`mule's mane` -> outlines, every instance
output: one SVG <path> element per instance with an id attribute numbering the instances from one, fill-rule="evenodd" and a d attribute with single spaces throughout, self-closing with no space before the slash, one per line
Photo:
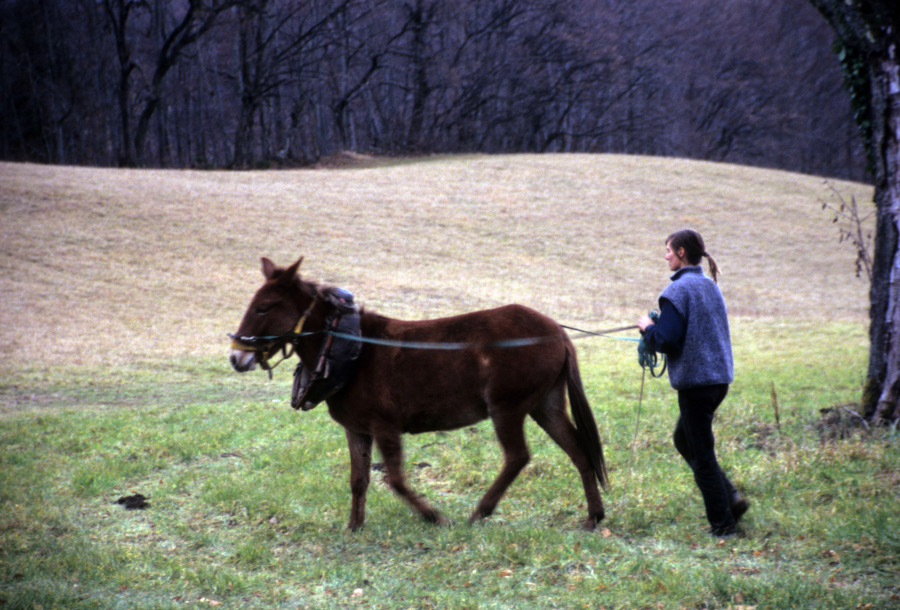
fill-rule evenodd
<path id="1" fill-rule="evenodd" d="M 295 280 L 299 287 L 301 292 L 307 296 L 319 299 L 323 299 L 326 297 L 329 286 L 323 286 L 313 281 L 303 279 L 298 275 Z"/>

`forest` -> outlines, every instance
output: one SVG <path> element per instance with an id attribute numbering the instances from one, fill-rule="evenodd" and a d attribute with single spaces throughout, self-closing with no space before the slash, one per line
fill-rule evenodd
<path id="1" fill-rule="evenodd" d="M 281 0 L 7 0 L 0 5 L 2 115 L 0 156 L 3 160 L 103 166 L 179 168 L 254 168 L 307 166 L 344 151 L 376 155 L 524 152 L 608 152 L 693 158 L 768 167 L 857 180 L 870 179 L 831 28 L 807 0 Z"/>

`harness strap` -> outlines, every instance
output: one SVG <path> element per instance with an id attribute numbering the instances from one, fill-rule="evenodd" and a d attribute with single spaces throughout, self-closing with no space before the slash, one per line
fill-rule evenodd
<path id="1" fill-rule="evenodd" d="M 296 334 L 300 334 L 305 323 L 311 313 L 312 309 L 316 304 L 319 297 L 315 296 L 308 307 L 302 315 L 295 326 L 293 333 Z"/>
<path id="2" fill-rule="evenodd" d="M 309 410 L 339 391 L 349 382 L 356 370 L 356 362 L 362 350 L 361 344 L 355 340 L 360 334 L 360 323 L 358 311 L 352 301 L 352 294 L 348 300 L 342 297 L 325 321 L 325 328 L 321 333 L 325 335 L 317 357 L 310 369 L 305 368 L 302 359 L 297 365 L 294 375 L 294 381 L 291 400 L 291 406 L 296 409 Z"/>
<path id="3" fill-rule="evenodd" d="M 323 375 L 331 345 L 336 332 L 335 329 L 337 328 L 341 318 L 340 312 L 334 316 L 331 322 L 331 332 L 328 333 L 321 349 L 314 373 L 315 376 Z"/>

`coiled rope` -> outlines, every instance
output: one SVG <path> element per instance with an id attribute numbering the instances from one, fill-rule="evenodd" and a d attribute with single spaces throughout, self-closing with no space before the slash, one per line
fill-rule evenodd
<path id="1" fill-rule="evenodd" d="M 656 370 L 659 365 L 660 355 L 647 346 L 643 336 L 638 341 L 638 361 L 641 367 L 645 370 L 649 370 L 652 377 L 659 378 L 665 373 L 667 365 L 667 360 L 664 354 L 661 357 L 662 362 L 661 367 L 658 371 Z M 654 323 L 658 323 L 659 313 L 655 311 L 651 311 L 648 315 Z"/>

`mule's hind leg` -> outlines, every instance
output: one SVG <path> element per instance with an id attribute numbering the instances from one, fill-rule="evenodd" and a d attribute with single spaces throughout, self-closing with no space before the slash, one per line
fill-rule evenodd
<path id="1" fill-rule="evenodd" d="M 384 461 L 387 483 L 396 493 L 404 499 L 429 522 L 437 524 L 445 524 L 449 521 L 438 511 L 409 488 L 406 483 L 402 468 L 402 442 L 399 434 L 392 434 L 386 435 L 382 434 L 375 437 L 375 441 Z"/>
<path id="2" fill-rule="evenodd" d="M 530 456 L 524 432 L 524 416 L 514 412 L 500 415 L 495 414 L 492 417 L 496 433 L 504 455 L 504 464 L 499 474 L 491 486 L 481 499 L 469 519 L 470 525 L 491 515 L 502 497 L 510 485 L 529 462 Z"/>
<path id="3" fill-rule="evenodd" d="M 597 476 L 587 455 L 579 443 L 576 430 L 565 410 L 564 386 L 553 389 L 542 404 L 531 415 L 538 424 L 566 453 L 577 469 L 581 478 L 588 506 L 588 516 L 581 526 L 586 530 L 593 530 L 605 515 L 602 499 L 598 486 Z"/>

